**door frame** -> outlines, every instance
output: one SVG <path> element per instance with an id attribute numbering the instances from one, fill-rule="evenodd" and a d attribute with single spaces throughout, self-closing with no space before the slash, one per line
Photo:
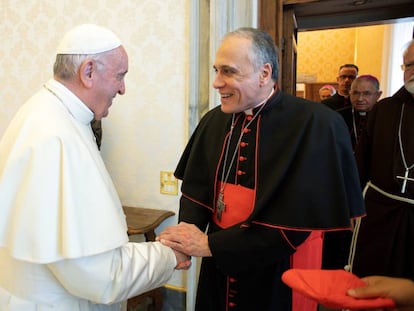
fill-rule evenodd
<path id="1" fill-rule="evenodd" d="M 318 30 L 379 24 L 383 24 L 410 21 L 414 20 L 414 2 L 411 0 L 401 0 L 397 1 L 392 5 L 382 6 L 374 9 L 364 10 L 359 7 L 343 12 L 338 12 L 337 9 L 339 2 L 343 5 L 345 0 L 332 0 L 324 2 L 326 4 L 316 3 L 319 0 L 259 0 L 258 7 L 258 27 L 271 35 L 279 49 L 279 60 L 280 66 L 278 82 L 280 88 L 292 95 L 296 95 L 296 52 L 297 32 L 305 30 Z M 323 4 L 325 9 L 320 11 L 317 15 L 311 10 L 317 6 L 319 10 Z M 375 2 L 370 2 L 369 6 L 375 5 Z"/>

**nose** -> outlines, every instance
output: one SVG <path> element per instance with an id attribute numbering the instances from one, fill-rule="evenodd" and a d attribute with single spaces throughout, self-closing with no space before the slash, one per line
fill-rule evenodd
<path id="1" fill-rule="evenodd" d="M 359 95 L 353 100 L 357 103 L 361 103 L 364 102 L 364 97 L 360 95 Z"/>
<path id="2" fill-rule="evenodd" d="M 224 82 L 219 73 L 216 73 L 215 77 L 212 84 L 213 88 L 217 89 L 224 86 Z"/>
<path id="3" fill-rule="evenodd" d="M 125 83 L 125 81 L 122 81 L 121 85 L 118 91 L 119 96 L 120 95 L 124 95 L 126 90 Z"/>

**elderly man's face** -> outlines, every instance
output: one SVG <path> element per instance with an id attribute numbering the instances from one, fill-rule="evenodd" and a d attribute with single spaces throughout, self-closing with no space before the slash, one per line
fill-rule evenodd
<path id="1" fill-rule="evenodd" d="M 221 108 L 224 113 L 237 113 L 254 107 L 260 103 L 263 99 L 262 76 L 263 71 L 255 68 L 253 61 L 253 57 L 251 49 L 251 43 L 248 39 L 233 36 L 225 39 L 216 54 L 216 58 L 214 66 L 216 73 L 215 79 L 212 86 L 218 90 L 221 98 Z"/>
<path id="2" fill-rule="evenodd" d="M 94 90 L 94 99 L 93 97 L 94 104 L 92 109 L 95 115 L 95 119 L 99 120 L 102 118 L 107 116 L 113 100 L 117 94 L 123 95 L 125 92 L 125 82 L 124 78 L 128 70 L 128 58 L 126 52 L 122 46 L 110 52 L 103 58 L 103 68 L 97 71 L 98 78 Z"/>
<path id="3" fill-rule="evenodd" d="M 403 58 L 403 62 L 406 67 L 404 71 L 404 81 L 405 87 L 414 97 L 414 44 L 411 44 L 408 48 L 407 52 L 406 53 Z"/>
<path id="4" fill-rule="evenodd" d="M 375 86 L 371 82 L 364 80 L 356 81 L 352 86 L 350 93 L 350 100 L 352 105 L 355 110 L 360 111 L 370 111 L 377 102 L 382 92 L 376 90 Z"/>

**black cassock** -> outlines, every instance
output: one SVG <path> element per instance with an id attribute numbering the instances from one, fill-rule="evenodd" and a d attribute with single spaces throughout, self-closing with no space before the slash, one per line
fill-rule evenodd
<path id="1" fill-rule="evenodd" d="M 226 146 L 232 121 L 232 115 L 223 113 L 219 107 L 212 109 L 201 120 L 184 151 L 175 172 L 176 177 L 183 180 L 179 220 L 196 224 L 202 231 L 208 227 L 209 244 L 213 257 L 203 258 L 200 274 L 196 306 L 196 310 L 291 310 L 291 292 L 280 280 L 281 274 L 290 267 L 291 256 L 312 230 L 330 230 L 350 228 L 352 218 L 363 215 L 364 211 L 360 185 L 348 130 L 341 116 L 322 105 L 288 95 L 279 91 L 271 97 L 243 135 L 238 148 L 237 143 L 241 132 L 251 118 L 243 112 L 235 115 L 235 126 L 226 158 Z M 227 182 L 252 192 L 252 209 L 240 222 L 224 225 L 216 219 L 216 206 L 219 184 L 223 176 L 222 172 L 224 159 L 227 158 L 226 169 L 230 166 L 231 158 L 236 151 Z M 233 211 L 226 209 L 225 213 L 238 214 L 237 207 L 233 207 Z M 253 115 L 260 109 L 255 107 Z"/>
<path id="2" fill-rule="evenodd" d="M 356 151 L 357 160 L 360 171 L 362 184 L 369 181 L 380 189 L 390 194 L 414 200 L 414 181 L 407 180 L 404 193 L 401 192 L 404 183 L 405 167 L 402 158 L 398 134 L 401 119 L 401 141 L 404 155 L 408 168 L 414 164 L 414 97 L 403 87 L 391 97 L 384 98 L 375 105 L 369 116 L 367 134 L 363 138 Z M 367 216 L 362 221 L 357 240 L 353 271 L 360 276 L 375 274 L 409 278 L 414 279 L 414 204 L 403 202 L 388 197 L 369 187 L 365 197 Z M 408 178 L 414 178 L 414 168 L 409 171 Z M 404 108 L 402 121 L 401 114 L 404 102 Z"/>

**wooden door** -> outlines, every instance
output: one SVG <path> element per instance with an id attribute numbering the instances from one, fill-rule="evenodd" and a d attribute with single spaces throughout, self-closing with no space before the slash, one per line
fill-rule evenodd
<path id="1" fill-rule="evenodd" d="M 260 0 L 259 5 L 259 28 L 269 33 L 273 38 L 279 49 L 279 75 L 278 84 L 281 89 L 288 93 L 295 95 L 296 93 L 296 57 L 297 53 L 296 49 L 297 31 L 297 25 L 294 10 L 283 6 L 283 0 Z"/>
<path id="2" fill-rule="evenodd" d="M 282 81 L 282 54 L 280 48 L 282 45 L 282 41 L 283 11 L 283 0 L 260 0 L 259 3 L 258 13 L 259 17 L 259 28 L 262 30 L 267 32 L 271 35 L 279 49 L 279 68 L 278 83 L 281 87 Z"/>
<path id="3" fill-rule="evenodd" d="M 283 70 L 282 75 L 282 90 L 292 95 L 296 95 L 296 89 L 297 47 L 297 26 L 295 14 L 292 8 L 288 9 L 284 8 L 283 11 L 283 17 L 282 58 L 282 66 Z"/>

